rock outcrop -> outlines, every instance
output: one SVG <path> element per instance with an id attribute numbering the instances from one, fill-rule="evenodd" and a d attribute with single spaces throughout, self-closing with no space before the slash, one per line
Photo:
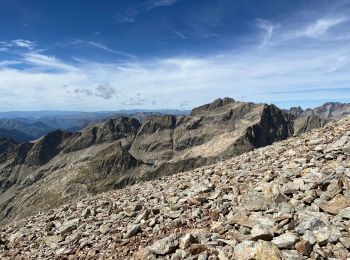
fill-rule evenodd
<path id="1" fill-rule="evenodd" d="M 138 183 L 121 189 L 86 197 L 76 202 L 70 203 L 48 212 L 8 224 L 0 229 L 0 259 L 72 259 L 76 258 L 105 259 L 113 257 L 117 259 L 281 259 L 350 259 L 350 253 L 350 117 L 335 122 L 330 122 L 323 128 L 314 130 L 265 147 L 248 152 L 225 161 L 151 181 Z"/>

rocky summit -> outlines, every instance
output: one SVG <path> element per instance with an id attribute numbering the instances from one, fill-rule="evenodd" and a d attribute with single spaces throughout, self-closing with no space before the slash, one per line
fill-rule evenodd
<path id="1" fill-rule="evenodd" d="M 64 205 L 56 209 L 8 224 L 0 228 L 0 259 L 188 259 L 212 259 L 350 259 L 350 117 L 335 122 L 330 122 L 323 127 L 243 154 L 239 156 L 207 166 L 146 182 L 141 182 L 121 189 L 86 197 L 82 200 Z M 166 124 L 174 124 L 170 117 Z M 150 123 L 149 129 L 155 129 Z"/>

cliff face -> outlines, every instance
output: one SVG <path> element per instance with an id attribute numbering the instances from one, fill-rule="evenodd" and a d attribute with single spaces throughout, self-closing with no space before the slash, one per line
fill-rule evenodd
<path id="1" fill-rule="evenodd" d="M 46 210 L 90 193 L 95 193 L 121 187 L 143 180 L 149 180 L 206 165 L 236 156 L 258 147 L 262 147 L 277 141 L 285 139 L 293 133 L 293 124 L 286 113 L 272 105 L 238 102 L 227 97 L 194 109 L 189 116 L 176 116 L 170 115 L 146 117 L 141 125 L 136 119 L 124 117 L 107 121 L 84 129 L 77 133 L 65 133 L 61 131 L 55 131 L 34 142 L 21 144 L 9 143 L 0 148 L 0 184 L 0 219 L 4 222 L 17 218 L 33 214 L 39 211 Z"/>

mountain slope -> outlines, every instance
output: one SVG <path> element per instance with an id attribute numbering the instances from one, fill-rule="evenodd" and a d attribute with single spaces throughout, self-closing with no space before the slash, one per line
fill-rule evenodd
<path id="1" fill-rule="evenodd" d="M 211 259 L 348 259 L 350 255 L 349 249 L 350 171 L 350 117 L 336 122 L 331 122 L 324 127 L 241 155 L 226 161 L 152 181 L 139 183 L 122 189 L 85 198 L 76 203 L 67 204 L 46 214 L 42 214 L 5 226 L 0 232 L 0 258 L 5 259 L 15 256 L 18 260 L 32 257 L 45 259 L 77 257 L 103 259 L 113 256 L 118 259 Z"/>
<path id="2" fill-rule="evenodd" d="M 18 119 L 0 119 L 0 128 L 3 128 L 9 130 L 16 130 L 20 132 L 22 132 L 28 136 L 32 138 L 29 140 L 33 140 L 41 137 L 49 132 L 54 130 L 55 129 L 41 122 L 36 122 L 28 123 Z"/>
<path id="3" fill-rule="evenodd" d="M 122 187 L 143 180 L 149 180 L 217 162 L 272 143 L 276 141 L 285 139 L 292 134 L 292 124 L 284 112 L 272 105 L 239 102 L 226 98 L 217 100 L 210 104 L 194 109 L 190 116 L 156 115 L 148 116 L 141 124 L 135 119 L 124 117 L 107 121 L 84 129 L 77 133 L 65 133 L 58 131 L 53 132 L 33 143 L 29 143 L 25 146 L 15 146 L 10 153 L 4 154 L 3 161 L 0 165 L 0 183 L 7 183 L 0 188 L 0 222 L 4 223 L 10 220 L 23 217 L 58 206 L 66 202 L 77 199 L 87 194 L 100 192 Z"/>
<path id="4" fill-rule="evenodd" d="M 0 139 L 5 139 L 3 138 L 11 139 L 17 142 L 26 142 L 34 139 L 33 138 L 33 137 L 24 133 L 13 129 L 9 130 L 1 128 L 0 129 Z"/>

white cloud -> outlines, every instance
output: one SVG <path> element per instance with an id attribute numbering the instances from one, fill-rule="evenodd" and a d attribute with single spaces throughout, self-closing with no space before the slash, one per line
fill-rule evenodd
<path id="1" fill-rule="evenodd" d="M 272 38 L 274 31 L 276 26 L 274 25 L 269 21 L 262 19 L 259 18 L 255 21 L 257 21 L 257 27 L 265 31 L 264 37 L 262 42 L 262 46 L 264 46 L 268 44 Z"/>
<path id="2" fill-rule="evenodd" d="M 0 111 L 5 108 L 14 110 L 26 109 L 118 110 L 132 106 L 162 108 L 188 108 L 208 102 L 220 96 L 230 96 L 239 100 L 262 102 L 296 102 L 292 105 L 298 105 L 300 101 L 345 99 L 350 93 L 350 48 L 348 32 L 344 25 L 348 20 L 344 18 L 330 18 L 316 17 L 313 22 L 289 26 L 281 20 L 276 24 L 266 20 L 256 19 L 256 26 L 264 32 L 262 44 L 261 40 L 254 46 L 245 46 L 244 50 L 223 51 L 219 54 L 199 57 L 179 56 L 146 60 L 137 59 L 132 55 L 114 50 L 98 42 L 76 40 L 73 44 L 86 44 L 102 50 L 124 56 L 128 61 L 108 63 L 94 62 L 78 59 L 71 63 L 41 52 L 36 52 L 27 48 L 20 48 L 18 57 L 12 60 L 0 61 Z M 1 48 L 10 48 L 6 42 L 0 43 Z M 16 69 L 16 64 L 22 64 L 25 69 Z M 338 14 L 331 17 L 343 17 Z M 337 35 L 333 37 L 335 30 Z"/>
<path id="3" fill-rule="evenodd" d="M 31 50 L 33 50 L 36 44 L 34 42 L 27 40 L 21 39 L 17 39 L 12 41 L 13 46 L 15 46 L 21 48 L 25 48 Z"/>
<path id="4" fill-rule="evenodd" d="M 340 99 L 346 97 L 346 90 L 326 92 L 336 86 L 345 88 L 350 82 L 350 65 L 342 57 L 350 57 L 350 48 L 335 45 L 329 46 L 320 46 L 301 49 L 277 49 L 273 48 L 251 49 L 237 53 L 224 52 L 218 55 L 199 58 L 189 57 L 177 57 L 144 61 L 134 60 L 128 63 L 102 63 L 83 61 L 75 66 L 53 57 L 35 53 L 29 53 L 23 56 L 22 62 L 30 66 L 30 70 L 11 69 L 9 64 L 0 67 L 0 111 L 2 108 L 1 103 L 6 102 L 11 109 L 19 109 L 17 104 L 22 104 L 22 109 L 65 109 L 88 110 L 115 110 L 132 106 L 166 108 L 192 107 L 212 100 L 220 96 L 229 96 L 247 101 L 270 102 L 276 101 L 285 102 L 293 100 L 318 99 Z M 306 95 L 302 92 L 287 92 L 297 90 L 310 91 L 311 95 Z M 39 86 L 46 86 L 42 91 L 36 91 Z M 48 71 L 47 67 L 54 68 L 54 71 Z"/>
<path id="5" fill-rule="evenodd" d="M 292 36 L 297 37 L 304 37 L 317 38 L 322 36 L 327 33 L 330 29 L 339 25 L 349 20 L 349 18 L 345 17 L 326 17 L 317 20 L 304 28 L 301 29 L 292 33 Z"/>
<path id="6" fill-rule="evenodd" d="M 116 95 L 116 89 L 108 84 L 100 84 L 96 89 L 95 95 L 104 99 L 110 99 Z"/>

